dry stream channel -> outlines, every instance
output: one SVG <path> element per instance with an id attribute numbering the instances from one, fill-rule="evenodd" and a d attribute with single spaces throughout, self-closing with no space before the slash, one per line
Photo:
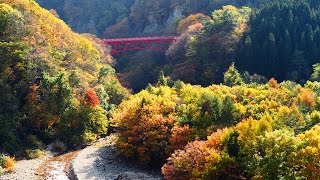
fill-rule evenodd
<path id="1" fill-rule="evenodd" d="M 69 172 L 69 168 L 73 159 L 74 159 L 79 152 L 80 151 L 74 151 L 66 154 L 59 155 L 57 156 L 51 157 L 48 159 L 43 163 L 40 166 L 36 171 L 35 174 L 40 178 L 38 179 L 53 180 L 69 180 L 69 176 L 71 179 Z"/>

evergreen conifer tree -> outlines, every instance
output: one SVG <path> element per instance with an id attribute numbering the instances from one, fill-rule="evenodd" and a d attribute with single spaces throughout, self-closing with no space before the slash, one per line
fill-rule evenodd
<path id="1" fill-rule="evenodd" d="M 234 63 L 232 63 L 228 70 L 224 73 L 224 84 L 231 87 L 234 86 L 243 84 L 243 81 L 239 72 L 235 67 Z"/>

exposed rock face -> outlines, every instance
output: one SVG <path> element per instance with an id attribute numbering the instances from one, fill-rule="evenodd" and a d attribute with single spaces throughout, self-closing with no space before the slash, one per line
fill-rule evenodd
<path id="1" fill-rule="evenodd" d="M 100 37 L 126 37 L 142 35 L 164 35 L 168 34 L 173 35 L 176 31 L 176 24 L 183 18 L 195 13 L 202 13 L 208 15 L 215 9 L 221 8 L 222 6 L 227 5 L 241 6 L 250 4 L 250 5 L 254 6 L 266 0 L 248 0 L 244 1 L 234 0 L 162 0 L 92 0 L 35 0 L 42 6 L 48 9 L 55 9 L 61 18 L 70 25 L 73 30 L 82 33 L 89 33 L 98 35 Z"/>
<path id="2" fill-rule="evenodd" d="M 83 0 L 56 0 L 37 0 L 42 6 L 48 9 L 55 9 L 61 18 L 65 20 L 75 31 L 83 33 L 85 32 L 95 34 L 101 37 L 119 37 L 143 35 L 153 35 L 174 34 L 176 29 L 177 22 L 184 17 L 196 12 L 209 13 L 214 9 L 220 6 L 219 3 L 213 3 L 208 0 L 189 1 L 181 0 L 112 0 L 93 0 L 89 1 Z"/>
<path id="3" fill-rule="evenodd" d="M 124 18 L 128 16 L 130 12 L 130 8 L 135 0 L 116 0 L 112 1 L 108 0 L 89 0 L 91 1 L 83 0 L 36 0 L 40 5 L 48 9 L 55 9 L 59 15 L 64 21 L 68 23 L 71 28 L 76 31 L 82 33 L 89 33 L 99 35 L 103 34 L 105 28 L 121 22 Z"/>

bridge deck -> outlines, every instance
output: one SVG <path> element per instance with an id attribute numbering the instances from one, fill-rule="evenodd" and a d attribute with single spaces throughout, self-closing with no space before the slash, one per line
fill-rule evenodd
<path id="1" fill-rule="evenodd" d="M 108 39 L 104 39 L 103 42 L 107 44 L 112 44 L 127 43 L 138 42 L 136 43 L 143 42 L 159 42 L 172 41 L 178 38 L 179 37 L 173 36 L 160 36 L 156 37 L 144 37 L 128 38 L 124 38 Z"/>

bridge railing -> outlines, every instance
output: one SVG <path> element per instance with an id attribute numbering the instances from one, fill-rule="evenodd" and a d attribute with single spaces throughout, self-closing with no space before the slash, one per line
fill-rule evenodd
<path id="1" fill-rule="evenodd" d="M 177 39 L 179 37 L 175 36 L 160 36 L 156 37 L 142 37 L 128 38 L 124 38 L 108 39 L 104 39 L 103 42 L 107 44 L 121 43 L 130 42 L 142 42 L 159 41 L 173 41 Z"/>

